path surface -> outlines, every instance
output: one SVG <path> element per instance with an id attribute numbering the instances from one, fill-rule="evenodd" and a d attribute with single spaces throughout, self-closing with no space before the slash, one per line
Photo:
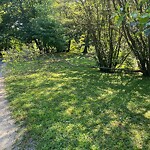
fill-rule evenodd
<path id="1" fill-rule="evenodd" d="M 17 128 L 14 121 L 11 117 L 11 114 L 9 110 L 9 106 L 8 102 L 5 98 L 4 81 L 4 77 L 3 77 L 1 72 L 2 68 L 2 64 L 3 65 L 1 61 L 0 62 L 0 150 L 12 150 L 12 148 L 16 138 L 17 138 L 17 132 L 16 134 Z"/>

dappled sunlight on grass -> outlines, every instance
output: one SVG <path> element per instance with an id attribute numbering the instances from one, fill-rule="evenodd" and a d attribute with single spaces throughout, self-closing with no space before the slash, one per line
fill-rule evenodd
<path id="1" fill-rule="evenodd" d="M 147 111 L 144 115 L 144 117 L 150 119 L 150 111 Z"/>
<path id="2" fill-rule="evenodd" d="M 93 150 L 106 149 L 148 149 L 149 145 L 148 140 L 149 113 L 150 87 L 150 79 L 134 75 L 110 74 L 102 74 L 95 68 L 89 67 L 91 61 L 86 58 L 81 58 L 75 55 L 75 58 L 66 56 L 67 61 L 73 62 L 80 65 L 78 66 L 71 66 L 59 56 L 59 61 L 55 60 L 52 61 L 51 58 L 39 58 L 39 60 L 25 63 L 12 64 L 8 66 L 12 71 L 6 78 L 8 98 L 10 101 L 14 116 L 18 123 L 23 123 L 27 131 L 24 140 L 26 144 L 22 144 L 21 147 L 26 147 L 28 140 L 32 138 L 37 144 L 36 148 L 40 150 L 59 149 L 64 149 L 68 150 L 79 149 L 85 150 L 89 149 Z M 81 65 L 83 61 L 84 66 Z"/>

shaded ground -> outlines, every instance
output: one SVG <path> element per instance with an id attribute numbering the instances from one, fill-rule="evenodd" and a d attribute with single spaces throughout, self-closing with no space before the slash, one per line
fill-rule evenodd
<path id="1" fill-rule="evenodd" d="M 47 56 L 47 58 L 43 57 L 37 60 L 15 63 L 7 65 L 9 72 L 5 80 L 7 85 L 6 88 L 8 95 L 7 99 L 10 101 L 11 108 L 13 111 L 13 115 L 18 123 L 22 125 L 26 130 L 24 137 L 20 144 L 21 146 L 20 150 L 27 149 L 27 145 L 35 144 L 34 149 L 39 150 L 148 150 L 150 146 L 149 133 L 150 126 L 149 122 L 150 118 L 150 91 L 150 78 L 144 78 L 138 74 L 129 75 L 121 74 L 107 74 L 101 73 L 95 68 L 88 67 L 93 66 L 92 59 L 87 59 L 86 57 L 72 56 L 53 57 Z"/>
<path id="2" fill-rule="evenodd" d="M 8 102 L 5 98 L 4 81 L 4 77 L 3 77 L 1 72 L 2 68 L 2 63 L 0 60 L 0 150 L 11 150 L 15 141 L 17 134 L 16 135 L 17 127 L 15 125 L 14 121 L 11 117 L 11 114 L 9 110 L 9 106 Z"/>

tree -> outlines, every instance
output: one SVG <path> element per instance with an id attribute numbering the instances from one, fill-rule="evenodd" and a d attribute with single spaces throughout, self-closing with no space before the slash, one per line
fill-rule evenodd
<path id="1" fill-rule="evenodd" d="M 50 50 L 54 48 L 59 52 L 59 51 L 63 50 L 63 48 L 65 41 L 63 34 L 63 30 L 59 22 L 51 17 L 52 15 L 52 8 L 49 6 L 53 5 L 51 0 L 40 0 L 34 1 L 30 0 L 26 1 L 18 0 L 16 0 L 12 2 L 5 2 L 3 10 L 5 11 L 2 16 L 2 21 L 0 25 L 2 30 L 3 30 L 1 39 L 2 43 L 3 46 L 4 41 L 5 43 L 4 39 L 10 39 L 10 41 L 12 37 L 16 38 L 23 42 L 27 44 L 33 42 L 31 41 L 35 41 L 39 49 L 44 52 L 48 52 Z M 3 49 L 7 49 L 9 48 L 8 44 L 11 43 L 8 41 L 6 47 L 5 45 Z"/>
<path id="2" fill-rule="evenodd" d="M 78 6 L 82 11 L 83 16 L 81 17 L 82 19 L 82 26 L 87 35 L 86 37 L 88 37 L 87 41 L 85 40 L 88 43 L 90 37 L 91 41 L 92 39 L 92 44 L 95 48 L 99 64 L 101 71 L 108 72 L 112 72 L 115 68 L 119 62 L 119 53 L 121 49 L 122 31 L 119 29 L 117 30 L 114 28 L 112 14 L 114 10 L 112 6 L 112 2 L 104 0 L 101 1 L 97 0 L 89 0 L 83 1 L 85 0 L 80 0 L 78 1 L 77 2 Z M 88 44 L 84 45 L 88 46 Z"/>
<path id="3" fill-rule="evenodd" d="M 128 45 L 135 56 L 139 66 L 144 76 L 150 76 L 150 18 L 150 5 L 149 0 L 143 0 L 129 1 L 113 0 L 114 7 L 117 13 L 118 22 L 122 25 L 122 29 L 124 34 L 124 36 Z"/>
<path id="4" fill-rule="evenodd" d="M 81 18 L 82 13 L 78 10 L 78 6 L 76 4 L 76 0 L 57 0 L 55 3 L 54 7 L 55 9 L 55 18 L 57 18 L 62 24 L 65 29 L 65 34 L 67 42 L 67 50 L 65 51 L 69 52 L 70 50 L 71 42 L 73 39 L 77 42 L 78 42 L 80 37 L 83 33 L 84 32 L 82 28 L 81 23 L 79 21 L 80 16 Z"/>

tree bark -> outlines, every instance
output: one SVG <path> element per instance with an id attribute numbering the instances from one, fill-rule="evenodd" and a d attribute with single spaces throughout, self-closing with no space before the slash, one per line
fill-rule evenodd
<path id="1" fill-rule="evenodd" d="M 84 49 L 82 53 L 85 54 L 89 53 L 88 52 L 89 44 L 89 32 L 88 32 L 86 37 L 85 38 L 85 44 Z"/>
<path id="2" fill-rule="evenodd" d="M 67 48 L 66 52 L 70 52 L 71 44 L 71 39 L 69 39 Z"/>

